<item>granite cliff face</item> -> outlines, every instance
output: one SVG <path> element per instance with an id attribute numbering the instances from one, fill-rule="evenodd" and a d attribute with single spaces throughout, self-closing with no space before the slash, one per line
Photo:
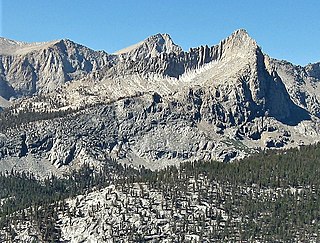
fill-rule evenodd
<path id="1" fill-rule="evenodd" d="M 320 74 L 319 64 L 311 64 L 304 67 L 292 65 L 288 62 L 276 60 L 267 56 L 245 30 L 238 30 L 213 47 L 203 46 L 185 51 L 175 44 L 168 34 L 157 34 L 135 45 L 111 54 L 95 51 L 68 40 L 27 44 L 1 38 L 0 73 L 0 94 L 4 99 L 0 100 L 0 106 L 7 107 L 10 98 L 11 105 L 1 113 L 0 160 L 2 170 L 15 169 L 30 169 L 42 173 L 51 171 L 55 173 L 79 166 L 85 162 L 101 165 L 107 156 L 115 158 L 122 162 L 156 168 L 185 161 L 217 159 L 223 161 L 228 161 L 245 156 L 261 148 L 284 148 L 316 142 L 319 136 L 320 98 L 319 86 Z"/>
<path id="2" fill-rule="evenodd" d="M 84 78 L 92 80 L 97 80 L 108 77 L 114 78 L 118 76 L 137 74 L 145 76 L 156 74 L 177 78 L 191 70 L 200 68 L 205 64 L 215 61 L 227 61 L 238 56 L 239 58 L 255 56 L 255 52 L 258 47 L 254 40 L 250 38 L 245 30 L 238 30 L 225 40 L 221 41 L 218 45 L 210 47 L 206 46 L 202 46 L 198 48 L 191 48 L 189 52 L 185 52 L 178 46 L 174 44 L 169 35 L 165 34 L 159 34 L 152 36 L 137 44 L 119 51 L 111 56 L 104 52 L 97 52 L 75 43 L 69 40 L 61 40 L 44 43 L 25 43 L 13 41 L 1 38 L 0 43 L 2 47 L 0 52 L 1 56 L 1 63 L 0 67 L 2 83 L 6 83 L 9 87 L 13 88 L 17 95 L 31 95 L 37 93 L 48 93 L 67 82 Z"/>
<path id="3" fill-rule="evenodd" d="M 96 52 L 69 40 L 61 40 L 44 43 L 32 43 L 30 44 L 8 40 L 1 38 L 0 43 L 2 47 L 0 52 L 1 56 L 0 68 L 1 80 L 15 91 L 10 95 L 23 96 L 43 93 L 47 93 L 54 90 L 59 86 L 69 81 L 84 77 L 90 73 L 103 67 L 108 64 L 108 55 L 104 52 Z"/>

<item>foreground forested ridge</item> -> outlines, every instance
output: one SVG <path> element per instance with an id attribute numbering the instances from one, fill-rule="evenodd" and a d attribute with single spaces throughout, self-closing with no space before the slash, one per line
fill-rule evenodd
<path id="1" fill-rule="evenodd" d="M 107 161 L 105 167 L 99 171 L 86 165 L 79 171 L 64 179 L 52 178 L 39 182 L 32 175 L 9 172 L 0 176 L 1 216 L 0 241 L 14 242 L 29 238 L 44 242 L 62 242 L 88 240 L 108 241 L 108 239 L 129 241 L 164 240 L 185 242 L 193 240 L 204 242 L 217 241 L 257 241 L 270 242 L 279 241 L 283 242 L 294 241 L 318 242 L 320 238 L 320 175 L 320 145 L 313 145 L 285 151 L 266 151 L 237 162 L 227 164 L 213 161 L 181 164 L 179 168 L 171 167 L 155 172 L 143 168 L 135 169 L 121 165 L 114 161 Z M 86 227 L 81 226 L 85 222 Z"/>

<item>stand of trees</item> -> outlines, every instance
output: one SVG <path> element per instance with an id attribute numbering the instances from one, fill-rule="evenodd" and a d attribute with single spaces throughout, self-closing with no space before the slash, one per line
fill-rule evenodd
<path id="1" fill-rule="evenodd" d="M 172 229 L 176 235 L 183 235 L 191 230 L 200 229 L 201 237 L 211 240 L 247 240 L 258 239 L 264 241 L 290 241 L 303 240 L 308 241 L 309 236 L 320 238 L 320 145 L 312 145 L 283 151 L 265 151 L 242 160 L 231 163 L 224 163 L 213 161 L 184 163 L 177 167 L 172 166 L 158 171 L 151 171 L 143 167 L 136 169 L 129 166 L 122 165 L 113 160 L 106 161 L 104 168 L 97 170 L 87 165 L 64 178 L 51 177 L 41 181 L 36 180 L 33 174 L 11 172 L 0 174 L 0 228 L 10 232 L 10 226 L 17 219 L 27 218 L 37 226 L 41 236 L 41 241 L 48 242 L 57 242 L 60 237 L 60 231 L 56 224 L 58 212 L 66 210 L 65 199 L 90 192 L 114 184 L 124 192 L 129 192 L 133 182 L 161 192 L 168 201 L 162 204 L 181 210 L 191 203 L 187 196 L 197 192 L 199 203 L 207 203 L 208 211 L 204 216 L 192 219 L 198 224 L 196 228 L 192 222 L 190 227 L 186 217 L 183 226 L 177 227 L 181 221 L 172 219 L 173 225 Z M 222 207 L 228 216 L 227 220 L 212 212 L 215 207 Z M 206 227 L 212 222 L 212 218 L 222 226 L 215 228 L 214 232 L 207 232 Z M 135 234 L 132 238 L 142 237 Z M 190 177 L 193 181 L 190 185 Z M 11 232 L 12 237 L 16 236 Z"/>

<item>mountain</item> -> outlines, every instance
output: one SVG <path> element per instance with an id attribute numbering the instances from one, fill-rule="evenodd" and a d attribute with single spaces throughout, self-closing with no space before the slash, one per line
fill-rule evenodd
<path id="1" fill-rule="evenodd" d="M 1 49 L 1 62 L 0 71 L 2 80 L 7 82 L 14 90 L 17 96 L 21 96 L 46 93 L 56 89 L 60 85 L 71 80 L 78 79 L 85 76 L 89 73 L 106 65 L 108 55 L 103 52 L 96 52 L 66 39 L 43 43 L 28 43 L 18 42 L 2 38 L 0 39 Z"/>
<path id="2" fill-rule="evenodd" d="M 244 157 L 261 149 L 276 148 L 288 148 L 317 142 L 319 137 L 320 101 L 319 83 L 320 77 L 319 63 L 308 65 L 304 67 L 294 65 L 288 62 L 274 59 L 263 53 L 255 40 L 251 38 L 245 30 L 239 29 L 215 46 L 202 46 L 185 51 L 173 42 L 169 34 L 157 34 L 113 54 L 93 50 L 68 40 L 60 40 L 43 43 L 24 43 L 1 38 L 0 73 L 0 94 L 6 101 L 0 103 L 2 107 L 0 131 L 0 170 L 29 170 L 40 175 L 59 174 L 78 168 L 85 163 L 93 164 L 97 169 L 105 163 L 106 158 L 113 158 L 124 163 L 156 169 L 186 161 L 211 160 L 229 161 Z"/>

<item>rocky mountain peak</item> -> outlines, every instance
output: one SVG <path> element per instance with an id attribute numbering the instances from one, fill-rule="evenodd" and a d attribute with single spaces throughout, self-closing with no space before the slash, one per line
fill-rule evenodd
<path id="1" fill-rule="evenodd" d="M 220 42 L 219 44 L 219 48 L 221 51 L 221 58 L 232 57 L 230 58 L 237 57 L 254 57 L 256 53 L 256 52 L 259 48 L 255 40 L 249 36 L 248 32 L 247 31 L 243 29 L 239 29 L 234 32 L 228 37 Z"/>
<path id="2" fill-rule="evenodd" d="M 230 35 L 234 37 L 235 36 L 245 36 L 251 38 L 248 33 L 246 29 L 238 29 L 236 30 Z"/>
<path id="3" fill-rule="evenodd" d="M 63 53 L 67 55 L 76 54 L 76 53 L 81 54 L 79 53 L 90 55 L 88 54 L 94 55 L 94 53 L 98 54 L 99 53 L 107 53 L 103 52 L 95 51 L 91 49 L 90 48 L 80 44 L 72 41 L 72 40 L 65 38 L 66 39 L 61 39 L 54 42 L 50 42 L 53 44 L 46 47 L 49 48 L 56 50 L 57 52 L 58 50 L 58 54 L 62 54 Z"/>
<path id="4" fill-rule="evenodd" d="M 46 42 L 29 43 L 9 40 L 10 39 L 0 38 L 0 55 L 1 59 L 0 64 L 0 95 L 8 99 L 13 96 L 19 96 L 32 95 L 36 93 L 45 93 L 53 91 L 59 86 L 71 80 L 78 79 L 87 75 L 92 72 L 99 70 L 107 64 L 108 60 L 108 54 L 104 52 L 95 52 L 89 48 L 76 43 L 68 39 L 63 39 Z"/>
<path id="5" fill-rule="evenodd" d="M 231 41 L 236 43 L 240 45 L 248 42 L 253 45 L 257 45 L 256 41 L 251 37 L 245 29 L 239 29 L 235 31 L 234 31 L 231 35 L 224 40 L 228 41 L 231 42 Z"/>
<path id="6" fill-rule="evenodd" d="M 181 48 L 175 44 L 174 43 L 170 35 L 165 33 L 166 34 L 162 34 L 158 33 L 158 34 L 151 36 L 145 40 L 145 44 L 153 47 L 152 51 L 154 51 L 157 53 L 163 53 L 180 52 L 181 50 Z"/>
<path id="7" fill-rule="evenodd" d="M 178 53 L 182 52 L 182 48 L 174 43 L 171 38 L 170 35 L 166 34 L 162 34 L 158 33 L 149 37 L 145 40 L 121 50 L 117 51 L 115 54 L 126 56 L 130 56 L 133 60 L 139 59 L 156 57 L 163 53 L 169 54 L 170 53 Z"/>

